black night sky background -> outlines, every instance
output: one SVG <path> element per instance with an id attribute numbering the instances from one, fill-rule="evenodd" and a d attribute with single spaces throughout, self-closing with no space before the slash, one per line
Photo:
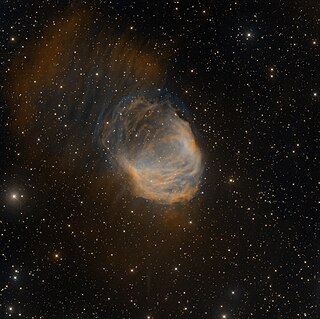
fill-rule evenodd
<path id="1" fill-rule="evenodd" d="M 0 5 L 0 89 L 0 318 L 91 319 L 165 319 L 169 318 L 246 319 L 269 319 L 319 318 L 319 265 L 318 212 L 319 202 L 320 8 L 319 0 L 185 1 L 49 1 L 25 1 L 3 0 Z M 131 172 L 123 173 L 97 141 L 98 116 L 104 108 L 114 109 L 121 98 L 161 91 L 176 96 L 195 137 L 203 159 L 203 172 L 196 193 L 183 202 L 163 203 L 144 198 L 134 191 Z M 129 148 L 134 142 L 126 139 Z"/>

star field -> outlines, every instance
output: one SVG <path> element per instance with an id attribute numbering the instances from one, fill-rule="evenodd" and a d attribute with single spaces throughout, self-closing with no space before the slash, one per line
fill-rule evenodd
<path id="1" fill-rule="evenodd" d="M 269 1 L 97 1 L 6 1 L 0 5 L 0 69 L 1 73 L 0 116 L 1 137 L 0 144 L 0 318 L 99 319 L 152 319 L 183 318 L 208 319 L 319 318 L 319 313 L 319 232 L 318 223 L 319 195 L 320 5 L 317 0 Z M 172 204 L 155 202 L 133 192 L 130 180 L 108 154 L 110 141 L 106 139 L 102 148 L 96 141 L 101 111 L 131 94 L 161 94 L 171 92 L 181 100 L 181 118 L 190 124 L 203 159 L 203 171 L 198 191 L 186 201 Z"/>

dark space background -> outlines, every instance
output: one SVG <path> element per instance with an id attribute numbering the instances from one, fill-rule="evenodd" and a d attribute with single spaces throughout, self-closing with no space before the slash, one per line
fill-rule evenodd
<path id="1" fill-rule="evenodd" d="M 1 46 L 0 179 L 0 318 L 161 318 L 277 318 L 318 318 L 319 288 L 317 276 L 319 268 L 319 244 L 318 233 L 319 181 L 320 32 L 320 3 L 316 0 L 268 1 L 85 1 L 80 5 L 72 1 L 7 1 L 0 3 Z M 156 54 L 167 56 L 166 81 L 188 107 L 193 116 L 205 158 L 205 169 L 201 191 L 189 204 L 171 207 L 153 204 L 132 196 L 120 185 L 126 182 L 110 171 L 104 177 L 93 165 L 73 164 L 63 160 L 56 165 L 41 159 L 48 157 L 54 126 L 42 125 L 41 140 L 49 133 L 45 143 L 25 138 L 10 126 L 15 121 L 14 88 L 9 76 L 15 57 L 32 51 L 33 43 L 40 41 L 44 30 L 56 20 L 63 20 L 66 12 L 78 11 L 80 7 L 98 15 L 97 24 L 103 24 L 119 32 L 130 32 L 142 42 L 157 44 L 154 49 Z M 28 73 L 21 68 L 20 79 L 28 79 Z"/>

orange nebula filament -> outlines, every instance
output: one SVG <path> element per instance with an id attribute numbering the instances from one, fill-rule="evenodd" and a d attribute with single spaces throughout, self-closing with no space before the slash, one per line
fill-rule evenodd
<path id="1" fill-rule="evenodd" d="M 178 115 L 174 107 L 173 102 L 168 99 L 149 100 L 143 97 L 129 99 L 114 110 L 112 119 L 105 128 L 102 137 L 102 143 L 110 149 L 120 168 L 129 179 L 133 193 L 137 196 L 163 204 L 171 204 L 189 201 L 197 193 L 203 168 L 203 161 L 201 152 L 189 123 Z"/>

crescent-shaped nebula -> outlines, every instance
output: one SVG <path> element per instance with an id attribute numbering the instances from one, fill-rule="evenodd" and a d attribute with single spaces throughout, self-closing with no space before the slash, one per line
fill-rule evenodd
<path id="1" fill-rule="evenodd" d="M 99 137 L 102 145 L 110 153 L 120 169 L 129 179 L 133 192 L 138 196 L 164 204 L 171 204 L 190 200 L 197 192 L 202 171 L 202 156 L 189 123 L 178 115 L 177 105 L 169 97 L 149 99 L 143 96 L 126 98 L 107 113 L 102 120 Z"/>

